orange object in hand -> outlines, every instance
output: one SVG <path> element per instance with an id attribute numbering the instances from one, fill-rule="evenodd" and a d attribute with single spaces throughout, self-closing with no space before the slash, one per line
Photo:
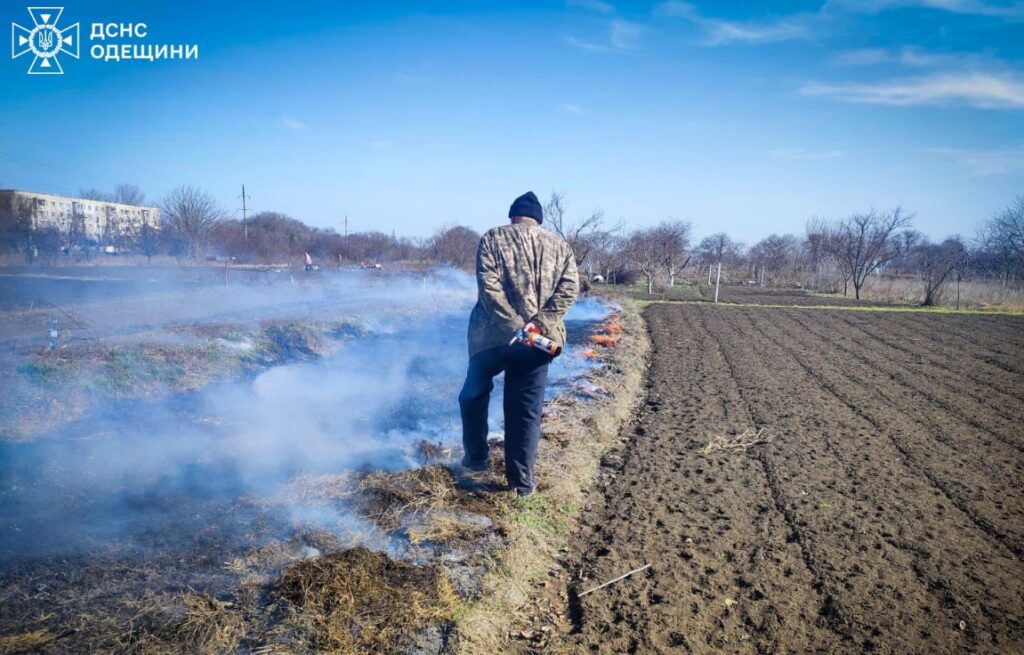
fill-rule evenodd
<path id="1" fill-rule="evenodd" d="M 509 344 L 512 345 L 518 342 L 528 346 L 534 347 L 544 351 L 553 356 L 557 356 L 562 352 L 562 347 L 550 339 L 543 336 L 540 327 L 532 322 L 529 322 L 516 332 Z"/>

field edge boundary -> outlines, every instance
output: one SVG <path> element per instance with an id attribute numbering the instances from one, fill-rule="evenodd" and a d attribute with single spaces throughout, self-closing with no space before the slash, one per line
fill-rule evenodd
<path id="1" fill-rule="evenodd" d="M 480 599 L 465 603 L 456 613 L 452 643 L 458 655 L 491 655 L 509 650 L 509 632 L 517 611 L 524 607 L 537 583 L 555 566 L 559 550 L 564 547 L 580 513 L 585 492 L 596 477 L 601 458 L 620 436 L 622 429 L 635 414 L 641 400 L 650 351 L 648 331 L 637 302 L 622 294 L 602 290 L 596 295 L 621 306 L 620 319 L 623 333 L 603 361 L 613 374 L 607 379 L 610 397 L 603 401 L 582 405 L 581 410 L 544 425 L 544 434 L 556 431 L 570 435 L 565 443 L 554 445 L 543 437 L 538 458 L 539 475 L 551 483 L 551 487 L 517 504 L 510 511 L 509 530 L 501 550 L 492 554 L 493 561 L 484 577 L 484 592 Z"/>

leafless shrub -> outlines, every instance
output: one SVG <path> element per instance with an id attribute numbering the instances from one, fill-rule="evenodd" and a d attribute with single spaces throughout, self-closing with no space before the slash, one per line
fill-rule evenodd
<path id="1" fill-rule="evenodd" d="M 174 236 L 176 255 L 197 259 L 204 249 L 213 230 L 223 218 L 223 213 L 211 195 L 194 187 L 183 185 L 172 190 L 163 200 L 160 205 L 162 220 Z"/>

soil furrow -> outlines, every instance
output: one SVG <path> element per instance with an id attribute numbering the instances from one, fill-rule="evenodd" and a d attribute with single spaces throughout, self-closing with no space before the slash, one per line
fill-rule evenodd
<path id="1" fill-rule="evenodd" d="M 892 367 L 889 361 L 876 355 L 868 355 L 864 349 L 852 349 L 839 343 L 838 339 L 844 338 L 840 332 L 832 332 L 825 339 L 831 345 L 866 363 L 878 366 L 886 371 L 889 378 L 912 393 L 925 399 L 939 409 L 944 417 L 952 416 L 969 426 L 985 433 L 1020 452 L 1024 452 L 1024 446 L 1019 437 L 1019 423 L 1006 424 L 1004 420 L 1000 431 L 982 422 L 986 418 L 995 421 L 990 412 L 987 418 L 981 408 L 964 403 L 958 403 L 956 398 L 950 397 L 948 393 L 929 389 L 931 376 L 918 376 L 919 384 L 915 384 L 907 379 L 905 375 Z M 801 321 L 791 314 L 780 314 L 780 317 L 787 317 L 796 322 L 804 329 L 809 329 L 810 321 Z"/>
<path id="2" fill-rule="evenodd" d="M 1009 550 L 1020 559 L 1024 560 L 1024 535 L 1021 530 L 1020 498 L 1011 498 L 1011 507 L 1017 510 L 1011 516 L 1001 516 L 1002 527 L 997 526 L 989 517 L 999 512 L 991 507 L 986 507 L 987 512 L 979 510 L 975 502 L 970 501 L 965 485 L 955 483 L 958 472 L 962 474 L 961 467 L 954 466 L 945 458 L 936 456 L 931 436 L 924 432 L 924 439 L 917 438 L 918 431 L 900 415 L 892 413 L 893 389 L 887 394 L 877 389 L 872 389 L 872 381 L 855 376 L 848 366 L 831 368 L 851 383 L 842 386 L 848 390 L 841 398 L 853 412 L 887 435 L 916 473 L 924 476 L 983 531 Z M 795 331 L 806 330 L 813 333 L 806 324 L 791 315 L 782 317 L 775 325 L 788 334 L 786 319 L 792 320 L 798 327 Z M 975 469 L 972 478 L 975 486 L 982 485 L 981 492 L 987 490 L 986 469 Z M 1012 492 L 1017 492 L 1012 486 L 1004 484 L 983 494 L 986 498 L 997 498 L 1008 489 Z M 969 462 L 965 462 L 963 468 L 973 469 Z M 947 457 L 956 457 L 951 448 Z M 936 473 L 936 469 L 945 472 L 944 476 Z M 880 403 L 868 395 L 876 395 Z"/>
<path id="3" fill-rule="evenodd" d="M 920 523 L 920 536 L 912 540 L 889 533 L 888 538 L 920 557 L 913 565 L 928 575 L 930 587 L 943 595 L 943 605 L 955 604 L 958 610 L 986 623 L 982 642 L 994 647 L 1007 645 L 999 639 L 999 624 L 1011 625 L 1014 639 L 1021 640 L 1022 608 L 1017 601 L 1024 592 L 1020 577 L 1024 570 L 1014 555 L 998 556 L 998 550 L 1004 547 L 995 540 L 996 552 L 980 543 L 968 548 L 965 541 L 969 533 L 960 528 L 952 533 L 938 527 L 953 516 L 934 517 L 936 513 L 919 504 L 916 499 L 925 495 L 919 494 L 900 498 L 919 508 L 912 510 L 914 519 Z M 805 351 L 801 356 L 783 343 L 793 343 L 791 332 L 785 334 L 788 339 L 774 340 L 777 345 L 790 351 L 810 376 L 816 379 L 821 387 L 844 402 L 852 413 L 859 417 L 860 411 L 856 403 L 820 374 L 821 370 L 831 370 L 830 366 L 815 361 L 815 356 Z M 978 582 L 982 579 L 999 579 L 1004 586 L 996 589 Z M 983 560 L 971 559 L 965 562 L 960 553 L 987 553 Z M 891 432 L 886 430 L 894 448 L 900 448 Z M 901 463 L 910 471 L 909 462 L 905 460 Z M 894 489 L 894 497 L 901 495 L 898 489 Z M 983 527 L 977 526 L 980 534 L 985 534 Z M 893 519 L 892 524 L 898 525 L 901 521 Z"/>
<path id="4" fill-rule="evenodd" d="M 843 612 L 857 618 L 860 625 L 859 644 L 866 652 L 878 646 L 875 637 L 893 627 L 884 623 L 885 608 L 893 603 L 900 602 L 928 615 L 947 614 L 946 624 L 956 621 L 955 615 L 933 591 L 933 585 L 916 564 L 919 554 L 911 551 L 894 534 L 883 529 L 867 536 L 856 529 L 873 511 L 877 518 L 892 511 L 884 503 L 891 502 L 892 494 L 876 495 L 871 491 L 885 475 L 868 464 L 859 463 L 842 448 L 843 439 L 833 441 L 825 432 L 823 441 L 834 443 L 833 450 L 840 459 L 833 467 L 851 469 L 850 478 L 857 481 L 846 490 L 830 480 L 828 493 L 837 500 L 825 504 L 829 512 L 843 512 L 842 519 L 830 523 L 820 515 L 821 505 L 816 509 L 805 502 L 802 522 L 823 524 L 822 535 L 814 543 L 827 544 L 831 552 L 830 567 L 834 572 L 833 583 L 837 606 L 856 606 Z M 737 352 L 748 349 L 741 361 L 756 361 L 759 353 L 773 351 L 772 346 L 754 348 L 753 344 L 770 340 L 776 350 L 785 348 L 782 342 L 762 333 L 755 326 L 754 331 L 742 335 L 732 345 Z M 885 569 L 885 584 L 866 595 L 851 593 L 850 585 L 859 577 L 860 570 Z M 803 403 L 809 401 L 809 396 L 820 394 L 824 382 L 793 353 L 795 361 L 813 384 L 801 387 Z M 759 392 L 769 413 L 773 411 L 778 424 L 779 408 L 786 408 L 786 393 L 770 399 L 771 381 L 765 379 Z M 873 436 L 866 421 L 859 429 L 854 425 L 846 424 L 838 430 L 847 433 L 852 427 L 860 440 L 870 440 Z M 772 370 L 773 357 L 768 356 L 764 366 L 744 370 L 744 380 L 756 379 L 759 371 Z M 826 408 L 830 415 L 843 414 L 839 408 L 828 408 L 830 401 L 825 397 L 815 404 L 819 412 Z M 796 457 L 784 457 L 778 463 L 785 468 L 800 460 Z M 824 536 L 846 533 L 840 545 Z M 739 332 L 743 332 L 738 320 L 732 327 Z M 834 392 L 831 404 L 843 398 Z M 801 448 L 810 448 L 810 444 L 803 442 Z M 800 376 L 786 375 L 787 380 Z M 914 577 L 905 577 L 908 570 Z M 865 560 L 863 552 L 870 553 Z"/>
<path id="5" fill-rule="evenodd" d="M 870 345 L 851 338 L 856 347 L 844 346 L 839 340 L 844 338 L 827 317 L 821 317 L 818 322 L 809 321 L 797 314 L 779 314 L 784 325 L 788 321 L 796 325 L 795 331 L 805 330 L 852 356 L 856 361 L 846 365 L 844 371 L 856 383 L 872 390 L 888 406 L 898 401 L 903 414 L 916 417 L 914 421 L 929 425 L 931 435 L 950 451 L 945 455 L 951 460 L 956 459 L 960 467 L 969 467 L 975 464 L 976 455 L 967 457 L 961 445 L 980 443 L 986 447 L 980 454 L 981 459 L 976 462 L 978 475 L 989 476 L 997 472 L 996 481 L 1013 490 L 1024 490 L 1024 464 L 1016 456 L 1017 444 L 998 439 L 993 442 L 991 431 L 979 429 L 959 417 L 952 421 L 948 415 L 931 411 L 919 402 L 920 393 L 918 387 L 903 383 L 894 386 L 892 373 L 879 377 L 878 372 L 888 370 L 891 366 L 888 359 L 873 353 Z M 917 378 L 926 384 L 927 375 L 923 374 Z M 1021 517 L 1016 517 L 1013 522 L 1021 524 Z M 958 423 L 963 429 L 955 429 Z"/>
<path id="6" fill-rule="evenodd" d="M 576 632 L 555 643 L 552 652 L 595 653 L 1018 653 L 1024 639 L 1024 569 L 1019 550 L 1024 541 L 1021 516 L 1022 451 L 985 430 L 1017 412 L 998 392 L 988 404 L 978 384 L 958 396 L 949 384 L 953 349 L 936 350 L 929 339 L 899 339 L 925 328 L 942 335 L 945 316 L 927 317 L 926 327 L 906 326 L 897 314 L 869 313 L 889 343 L 867 339 L 864 323 L 824 311 L 792 317 L 797 310 L 689 305 L 654 305 L 646 311 L 654 349 L 646 405 L 624 450 L 610 454 L 608 472 L 582 516 L 568 556 L 580 573 L 576 589 L 585 589 L 647 563 L 650 569 L 579 599 Z M 773 440 L 747 448 L 731 447 L 724 441 L 755 427 L 768 427 Z M 988 331 L 977 338 L 1007 353 L 1016 345 Z M 962 355 L 966 367 L 986 356 L 980 348 L 967 347 Z M 1004 323 L 985 316 L 971 328 L 988 329 Z"/>
<path id="7" fill-rule="evenodd" d="M 871 324 L 838 316 L 841 320 L 873 343 L 880 343 L 888 350 L 896 351 L 898 360 L 890 360 L 912 373 L 919 375 L 925 371 L 937 380 L 941 376 L 943 385 L 955 392 L 965 392 L 970 387 L 969 395 L 981 404 L 994 410 L 1005 418 L 1016 421 L 1021 417 L 1006 415 L 993 400 L 992 395 L 1002 398 L 1000 402 L 1019 406 L 1024 400 L 1024 377 L 999 375 L 1006 371 L 979 371 L 979 358 L 960 351 L 954 351 L 936 346 L 927 350 L 906 345 L 888 336 L 895 332 L 867 328 Z M 907 332 L 897 332 L 898 337 L 908 340 Z M 978 378 L 975 372 L 981 373 L 982 378 Z M 908 337 L 914 341 L 920 337 Z"/>
<path id="8" fill-rule="evenodd" d="M 972 355 L 1019 376 L 1024 376 L 1024 368 L 1022 368 L 1021 351 L 1024 345 L 1019 339 L 1024 332 L 1024 320 L 1018 317 L 957 316 L 947 317 L 929 317 L 933 321 L 928 321 L 928 326 L 942 335 L 939 342 L 945 346 L 957 345 L 961 347 L 965 346 L 978 350 Z M 907 315 L 897 315 L 896 321 L 901 327 L 921 330 L 921 325 L 914 326 L 915 319 L 920 320 L 920 315 Z M 921 332 L 930 336 L 929 332 Z"/>
<path id="9" fill-rule="evenodd" d="M 682 322 L 650 320 L 655 350 L 650 374 L 652 387 L 620 473 L 607 485 L 599 500 L 581 517 L 586 582 L 605 580 L 644 563 L 652 563 L 649 576 L 620 583 L 582 599 L 580 633 L 571 641 L 584 652 L 674 652 L 684 648 L 700 652 L 785 652 L 794 644 L 830 646 L 838 639 L 819 623 L 821 611 L 811 574 L 805 567 L 797 545 L 788 541 L 784 517 L 776 511 L 760 466 L 748 459 L 723 458 L 701 452 L 709 436 L 729 431 L 737 420 L 745 422 L 742 399 L 732 390 L 720 356 L 705 341 L 707 333 L 685 318 Z"/>

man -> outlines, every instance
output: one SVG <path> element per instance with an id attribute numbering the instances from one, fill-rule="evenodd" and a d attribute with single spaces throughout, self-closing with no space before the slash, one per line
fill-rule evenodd
<path id="1" fill-rule="evenodd" d="M 459 397 L 463 425 L 464 467 L 473 470 L 484 470 L 487 466 L 488 405 L 494 377 L 504 370 L 505 470 L 508 483 L 521 497 L 530 494 L 535 488 L 533 467 L 540 435 L 540 423 L 548 366 L 553 358 L 551 354 L 521 342 L 510 344 L 517 331 L 524 327 L 528 333 L 541 334 L 563 347 L 566 339 L 564 317 L 576 298 L 578 290 L 577 270 L 573 253 L 568 244 L 554 233 L 541 227 L 544 218 L 541 205 L 533 191 L 514 200 L 509 211 L 510 224 L 490 229 L 479 241 L 476 266 L 478 300 L 471 314 L 468 333 L 470 360 L 466 380 Z"/>

